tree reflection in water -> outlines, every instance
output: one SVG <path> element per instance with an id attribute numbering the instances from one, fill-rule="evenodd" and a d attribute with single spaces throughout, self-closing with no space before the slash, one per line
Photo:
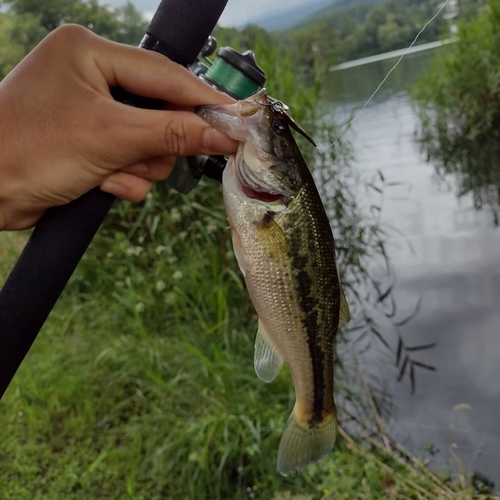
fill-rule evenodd
<path id="1" fill-rule="evenodd" d="M 447 131 L 433 130 L 427 130 L 424 127 L 419 138 L 422 150 L 427 155 L 427 160 L 433 164 L 440 179 L 453 175 L 457 183 L 457 196 L 472 195 L 475 209 L 489 209 L 492 214 L 492 221 L 495 226 L 499 226 L 499 218 L 498 211 L 500 204 L 500 131 L 471 138 L 464 136 L 450 137 Z"/>

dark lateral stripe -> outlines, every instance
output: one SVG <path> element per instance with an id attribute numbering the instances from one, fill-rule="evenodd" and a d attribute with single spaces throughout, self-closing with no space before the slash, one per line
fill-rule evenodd
<path id="1" fill-rule="evenodd" d="M 319 304 L 318 300 L 313 294 L 313 286 L 311 277 L 306 269 L 308 258 L 295 254 L 292 259 L 294 267 L 298 270 L 297 275 L 297 283 L 299 302 L 300 308 L 304 315 L 302 322 L 306 335 L 307 344 L 313 372 L 313 412 L 312 423 L 321 421 L 324 409 L 325 375 L 325 355 L 319 343 L 318 318 L 318 313 L 317 308 Z"/>
<path id="2" fill-rule="evenodd" d="M 313 386 L 313 404 L 310 425 L 322 422 L 325 410 L 330 410 L 333 396 L 333 353 L 328 341 L 322 335 L 334 335 L 335 331 L 322 331 L 326 328 L 336 329 L 335 306 L 327 298 L 320 296 L 325 293 L 331 294 L 339 292 L 335 263 L 333 235 L 318 193 L 311 178 L 310 185 L 305 186 L 294 201 L 294 213 L 286 221 L 292 268 L 294 269 L 299 306 L 302 312 L 302 321 L 312 368 Z M 329 275 L 328 283 L 317 281 L 324 274 Z M 324 321 L 331 324 L 318 324 Z M 323 315 L 322 308 L 326 308 Z"/>

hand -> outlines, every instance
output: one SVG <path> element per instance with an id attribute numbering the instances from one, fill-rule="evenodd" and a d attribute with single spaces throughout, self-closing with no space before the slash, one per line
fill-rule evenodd
<path id="1" fill-rule="evenodd" d="M 192 112 L 197 105 L 233 101 L 229 97 L 213 89 L 186 69 L 156 53 L 107 41 L 80 26 L 68 25 L 59 28 L 44 39 L 0 84 L 0 229 L 14 230 L 32 227 L 49 207 L 66 204 L 96 187 L 132 202 L 142 200 L 149 191 L 153 181 L 167 178 L 177 156 L 205 154 L 229 154 L 236 150 L 237 143 L 209 126 Z M 114 101 L 108 89 L 117 85 L 135 94 L 166 101 L 175 109 L 157 111 L 134 108 Z"/>

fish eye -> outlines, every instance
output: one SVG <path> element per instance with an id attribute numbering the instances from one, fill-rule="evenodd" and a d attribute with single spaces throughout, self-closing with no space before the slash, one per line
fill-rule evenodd
<path id="1" fill-rule="evenodd" d="M 284 124 L 280 121 L 278 120 L 274 120 L 272 124 L 272 126 L 273 130 L 279 134 L 283 134 L 286 130 L 286 128 Z"/>

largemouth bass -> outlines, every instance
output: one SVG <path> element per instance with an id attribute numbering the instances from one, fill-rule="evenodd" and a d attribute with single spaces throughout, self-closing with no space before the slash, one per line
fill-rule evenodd
<path id="1" fill-rule="evenodd" d="M 293 474 L 332 450 L 337 434 L 336 409 L 333 396 L 333 359 L 334 339 L 340 322 L 349 321 L 349 311 L 337 274 L 333 236 L 327 216 L 311 174 L 291 132 L 291 127 L 306 135 L 286 112 L 282 103 L 269 100 L 264 89 L 246 100 L 230 105 L 214 105 L 198 108 L 197 114 L 213 126 L 241 143 L 237 152 L 229 161 L 223 175 L 224 202 L 232 235 L 235 254 L 259 319 L 254 362 L 256 373 L 265 382 L 273 382 L 284 362 L 288 363 L 295 388 L 296 402 L 280 441 L 278 456 L 278 468 L 282 475 Z"/>

